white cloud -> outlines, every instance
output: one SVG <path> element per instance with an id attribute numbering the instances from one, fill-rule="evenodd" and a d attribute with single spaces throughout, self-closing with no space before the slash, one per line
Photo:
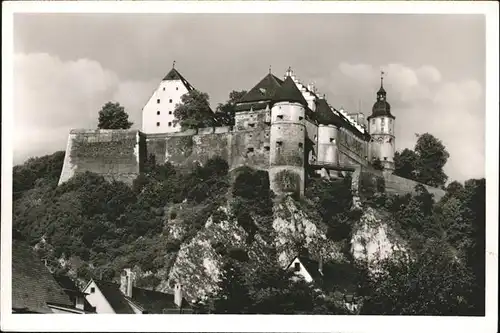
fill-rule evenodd
<path id="1" fill-rule="evenodd" d="M 366 115 L 371 113 L 371 106 L 375 100 L 375 94 L 378 87 L 377 82 L 380 78 L 380 67 L 386 72 L 384 85 L 388 93 L 388 100 L 392 106 L 392 112 L 396 117 L 396 142 L 398 150 L 405 148 L 413 148 L 416 141 L 415 133 L 421 133 L 428 132 L 442 140 L 450 154 L 450 158 L 445 169 L 451 179 L 463 180 L 474 177 L 484 177 L 485 158 L 484 153 L 485 146 L 484 137 L 485 115 L 483 89 L 480 83 L 474 80 L 446 81 L 435 67 L 426 65 L 418 68 L 413 68 L 400 64 L 390 64 L 377 67 L 367 64 L 351 64 L 344 62 L 339 65 L 340 77 L 334 75 L 334 80 L 342 81 L 342 85 L 334 84 L 329 89 L 336 91 L 339 96 L 354 96 L 362 99 L 366 107 L 362 109 Z M 351 103 L 351 108 L 357 107 Z"/>
<path id="2" fill-rule="evenodd" d="M 129 81 L 121 81 L 117 74 L 112 71 L 102 67 L 99 62 L 88 59 L 79 59 L 75 61 L 64 61 L 47 53 L 35 53 L 33 54 L 15 54 L 14 66 L 14 162 L 19 163 L 28 157 L 52 153 L 57 150 L 65 149 L 67 137 L 70 129 L 75 128 L 95 128 L 97 124 L 98 112 L 107 101 L 117 101 L 124 106 L 134 124 L 135 129 L 141 126 L 141 108 L 151 93 L 155 82 Z"/>

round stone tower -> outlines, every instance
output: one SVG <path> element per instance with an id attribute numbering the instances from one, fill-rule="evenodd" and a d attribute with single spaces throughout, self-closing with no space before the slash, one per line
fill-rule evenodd
<path id="1" fill-rule="evenodd" d="M 286 77 L 281 87 L 276 93 L 272 101 L 271 116 L 270 153 L 270 163 L 269 172 L 271 187 L 275 193 L 294 193 L 302 195 L 304 191 L 305 175 L 304 162 L 305 164 L 305 140 L 306 136 L 305 117 L 307 103 L 300 91 L 298 89 L 291 75 Z"/>
<path id="2" fill-rule="evenodd" d="M 386 101 L 387 94 L 383 86 L 383 76 L 381 76 L 381 85 L 379 90 L 377 93 L 377 100 L 374 104 L 372 110 L 372 114 L 367 118 L 369 133 L 371 137 L 369 148 L 369 157 L 370 161 L 378 159 L 380 160 L 385 171 L 393 172 L 394 168 L 395 140 L 395 118 L 391 113 L 391 109 L 390 104 Z"/>

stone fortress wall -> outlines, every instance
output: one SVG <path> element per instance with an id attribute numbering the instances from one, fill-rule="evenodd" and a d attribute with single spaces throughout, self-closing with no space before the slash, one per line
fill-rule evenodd
<path id="1" fill-rule="evenodd" d="M 154 155 L 157 163 L 169 162 L 177 166 L 184 167 L 197 163 L 203 164 L 212 157 L 219 156 L 227 160 L 231 170 L 243 166 L 269 171 L 271 146 L 270 137 L 271 128 L 260 126 L 239 131 L 229 127 L 202 128 L 198 130 L 188 130 L 183 132 L 163 134 L 151 134 L 147 135 L 137 130 L 72 130 L 69 135 L 65 158 L 59 184 L 63 183 L 76 175 L 87 171 L 96 173 L 110 180 L 122 181 L 129 184 L 142 172 L 146 159 L 150 154 Z M 376 177 L 382 177 L 385 182 L 386 192 L 401 195 L 414 192 L 417 182 L 388 173 L 371 169 L 362 157 L 340 144 L 338 151 L 339 159 L 343 159 L 357 166 L 355 173 L 367 173 Z M 274 166 L 273 175 L 284 169 L 289 169 L 304 179 L 304 166 Z M 438 200 L 445 194 L 444 190 L 424 185 L 427 190 Z"/>

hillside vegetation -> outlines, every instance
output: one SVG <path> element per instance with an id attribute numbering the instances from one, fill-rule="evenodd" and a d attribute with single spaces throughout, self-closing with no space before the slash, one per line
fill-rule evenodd
<path id="1" fill-rule="evenodd" d="M 215 157 L 203 165 L 181 170 L 171 165 L 149 165 L 131 187 L 119 182 L 108 182 L 96 174 L 80 174 L 58 187 L 57 183 L 65 153 L 58 152 L 52 155 L 31 159 L 22 165 L 14 167 L 13 189 L 14 193 L 13 226 L 19 236 L 27 240 L 57 274 L 67 274 L 82 284 L 92 278 L 118 281 L 122 268 L 131 267 L 138 273 L 137 286 L 168 292 L 174 280 L 182 280 L 188 297 L 196 302 L 198 312 L 221 313 L 262 313 L 480 315 L 484 314 L 485 179 L 473 179 L 462 184 L 454 182 L 447 186 L 447 195 L 436 204 L 424 187 L 419 187 L 417 196 L 388 196 L 381 183 L 362 195 L 360 204 L 354 205 L 350 177 L 331 181 L 310 177 L 304 198 L 276 197 L 270 189 L 267 172 L 244 167 L 229 173 L 226 161 Z M 296 254 L 324 260 L 333 273 L 332 278 L 321 282 L 319 288 L 293 278 L 284 269 Z M 345 295 L 357 295 L 361 305 L 355 312 L 345 306 Z"/>

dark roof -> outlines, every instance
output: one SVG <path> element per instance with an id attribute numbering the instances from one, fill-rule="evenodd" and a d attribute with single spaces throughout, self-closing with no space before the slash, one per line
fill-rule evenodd
<path id="1" fill-rule="evenodd" d="M 315 113 L 316 119 L 319 124 L 328 125 L 343 126 L 344 123 L 341 118 L 337 115 L 332 110 L 325 99 L 318 99 Z"/>
<path id="2" fill-rule="evenodd" d="M 105 281 L 94 281 L 102 293 L 116 313 L 125 314 L 135 313 L 128 302 L 131 301 L 141 307 L 142 307 L 145 312 L 156 314 L 160 314 L 169 309 L 178 308 L 174 301 L 174 295 L 161 292 L 148 290 L 136 287 L 133 287 L 131 298 L 126 297 L 120 290 L 119 284 Z M 184 298 L 183 303 L 183 308 L 191 308 Z"/>
<path id="3" fill-rule="evenodd" d="M 163 311 L 171 308 L 178 309 L 177 305 L 174 302 L 174 295 L 166 293 L 155 291 L 134 287 L 132 293 L 132 301 L 144 308 L 147 312 L 152 313 L 159 314 L 165 312 Z M 189 303 L 183 298 L 182 308 L 190 308 Z"/>
<path id="4" fill-rule="evenodd" d="M 242 98 L 239 102 L 240 103 L 254 102 L 258 101 L 271 100 L 275 95 L 276 91 L 280 88 L 283 81 L 273 75 L 274 74 L 269 73 L 246 94 Z"/>
<path id="5" fill-rule="evenodd" d="M 95 312 L 95 308 L 89 303 L 85 297 L 86 294 L 80 290 L 72 279 L 65 275 L 57 275 L 53 274 L 53 276 L 56 281 L 71 299 L 73 304 L 76 305 L 76 296 L 83 297 L 84 307 L 84 311 L 89 312 Z"/>
<path id="6" fill-rule="evenodd" d="M 52 312 L 46 304 L 50 303 L 64 306 L 73 307 L 71 300 L 56 281 L 41 261 L 27 244 L 21 241 L 13 240 L 12 247 L 12 309 L 23 309 L 28 312 L 45 313 L 50 313 Z"/>
<path id="7" fill-rule="evenodd" d="M 180 80 L 188 90 L 189 91 L 194 89 L 190 83 L 174 68 L 172 68 L 168 74 L 164 77 L 163 81 Z"/>
<path id="8" fill-rule="evenodd" d="M 372 114 L 366 119 L 370 119 L 374 117 L 381 116 L 387 116 L 393 119 L 395 119 L 395 118 L 391 113 L 391 107 L 389 103 L 384 99 L 385 100 L 377 100 L 374 104 L 372 110 Z"/>
<path id="9" fill-rule="evenodd" d="M 110 305 L 117 314 L 134 314 L 133 310 L 128 303 L 128 302 L 120 290 L 119 285 L 111 282 L 104 281 L 98 280 L 94 280 L 94 281 L 105 298 L 106 298 Z"/>
<path id="10" fill-rule="evenodd" d="M 297 87 L 295 83 L 289 75 L 285 80 L 281 86 L 278 90 L 277 90 L 272 102 L 280 102 L 284 101 L 293 102 L 297 102 L 307 106 L 307 103 L 302 94 Z"/>
<path id="11" fill-rule="evenodd" d="M 393 119 L 395 119 L 395 118 L 391 113 L 391 107 L 389 103 L 387 101 L 386 94 L 387 94 L 384 88 L 383 89 L 383 85 L 381 82 L 381 86 L 377 94 L 377 100 L 374 104 L 372 108 L 372 114 L 368 117 L 366 118 L 369 120 L 374 117 L 381 116 L 387 116 Z"/>

